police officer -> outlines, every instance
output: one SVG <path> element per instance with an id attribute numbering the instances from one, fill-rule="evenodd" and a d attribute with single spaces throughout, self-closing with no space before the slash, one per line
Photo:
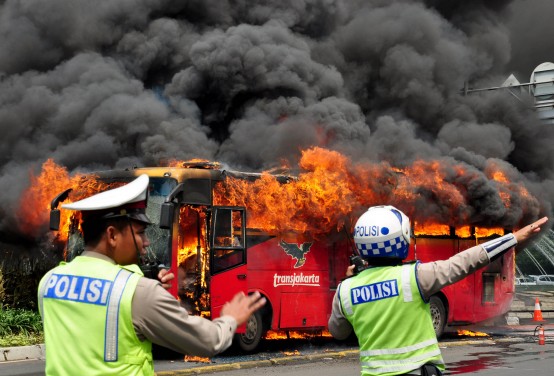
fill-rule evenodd
<path id="1" fill-rule="evenodd" d="M 149 177 L 142 175 L 127 185 L 100 193 L 80 201 L 61 206 L 67 209 L 81 211 L 85 251 L 69 263 L 63 262 L 44 276 L 38 286 L 39 309 L 43 319 L 46 351 L 46 375 L 154 375 L 151 343 L 156 343 L 181 353 L 200 356 L 213 356 L 229 347 L 237 326 L 245 322 L 251 314 L 266 303 L 257 293 L 250 296 L 239 293 L 223 307 L 220 317 L 212 321 L 196 316 L 190 316 L 174 297 L 168 293 L 159 281 L 144 277 L 137 264 L 149 243 L 144 231 L 151 222 L 145 213 Z M 163 270 L 158 276 L 165 285 L 174 277 Z"/>
<path id="2" fill-rule="evenodd" d="M 332 311 L 328 324 L 331 334 L 338 339 L 345 339 L 354 331 L 359 341 L 361 368 L 361 375 L 440 375 L 445 367 L 434 330 L 428 302 L 431 296 L 442 288 L 458 281 L 486 265 L 516 245 L 540 231 L 540 226 L 548 221 L 545 217 L 515 232 L 473 247 L 446 260 L 427 263 L 417 263 L 401 264 L 408 254 L 411 234 L 410 221 L 404 213 L 392 206 L 378 206 L 370 208 L 360 217 L 355 226 L 354 239 L 358 251 L 369 267 L 352 277 L 354 265 L 350 266 L 347 272 L 350 277 L 341 282 L 334 297 Z"/>

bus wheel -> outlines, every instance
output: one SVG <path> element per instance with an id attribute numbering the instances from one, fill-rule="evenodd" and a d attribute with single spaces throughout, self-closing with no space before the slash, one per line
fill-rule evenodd
<path id="1" fill-rule="evenodd" d="M 444 305 L 442 301 L 439 297 L 435 296 L 431 296 L 430 301 L 430 309 L 433 325 L 437 338 L 440 338 L 443 334 L 446 322 L 446 310 Z"/>
<path id="2" fill-rule="evenodd" d="M 251 352 L 255 350 L 260 344 L 263 332 L 263 328 L 262 313 L 258 310 L 252 314 L 246 323 L 246 328 L 245 333 L 237 334 L 235 339 L 239 348 L 246 352 Z"/>

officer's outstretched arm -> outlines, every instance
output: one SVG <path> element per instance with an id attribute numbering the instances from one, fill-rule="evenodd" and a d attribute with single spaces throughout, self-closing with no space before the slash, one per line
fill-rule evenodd
<path id="1" fill-rule="evenodd" d="M 524 242 L 540 232 L 541 226 L 545 224 L 549 218 L 544 217 L 524 227 L 513 233 L 505 235 L 499 238 L 488 241 L 482 244 L 482 246 L 487 253 L 489 260 L 493 261 L 494 260 L 516 245 L 516 244 Z M 516 252 L 522 248 L 523 247 L 516 247 Z"/>
<path id="2" fill-rule="evenodd" d="M 527 240 L 541 231 L 541 227 L 549 220 L 546 216 L 522 228 L 514 233 L 515 236 L 518 243 L 521 243 Z"/>

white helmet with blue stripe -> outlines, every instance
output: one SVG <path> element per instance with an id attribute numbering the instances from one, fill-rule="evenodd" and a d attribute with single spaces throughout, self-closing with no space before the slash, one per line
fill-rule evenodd
<path id="1" fill-rule="evenodd" d="M 407 216 L 401 211 L 392 206 L 375 206 L 368 209 L 358 220 L 355 226 L 354 233 L 354 241 L 360 255 L 365 258 L 386 258 L 405 259 L 408 254 L 411 233 L 410 222 Z"/>

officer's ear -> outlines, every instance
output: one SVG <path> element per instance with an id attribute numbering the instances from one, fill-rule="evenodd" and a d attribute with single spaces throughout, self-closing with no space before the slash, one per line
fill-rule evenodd
<path id="1" fill-rule="evenodd" d="M 105 233 L 106 239 L 108 243 L 112 248 L 116 246 L 117 242 L 120 241 L 123 234 L 122 233 L 118 228 L 112 225 L 108 225 L 110 226 L 107 226 L 104 233 Z"/>

